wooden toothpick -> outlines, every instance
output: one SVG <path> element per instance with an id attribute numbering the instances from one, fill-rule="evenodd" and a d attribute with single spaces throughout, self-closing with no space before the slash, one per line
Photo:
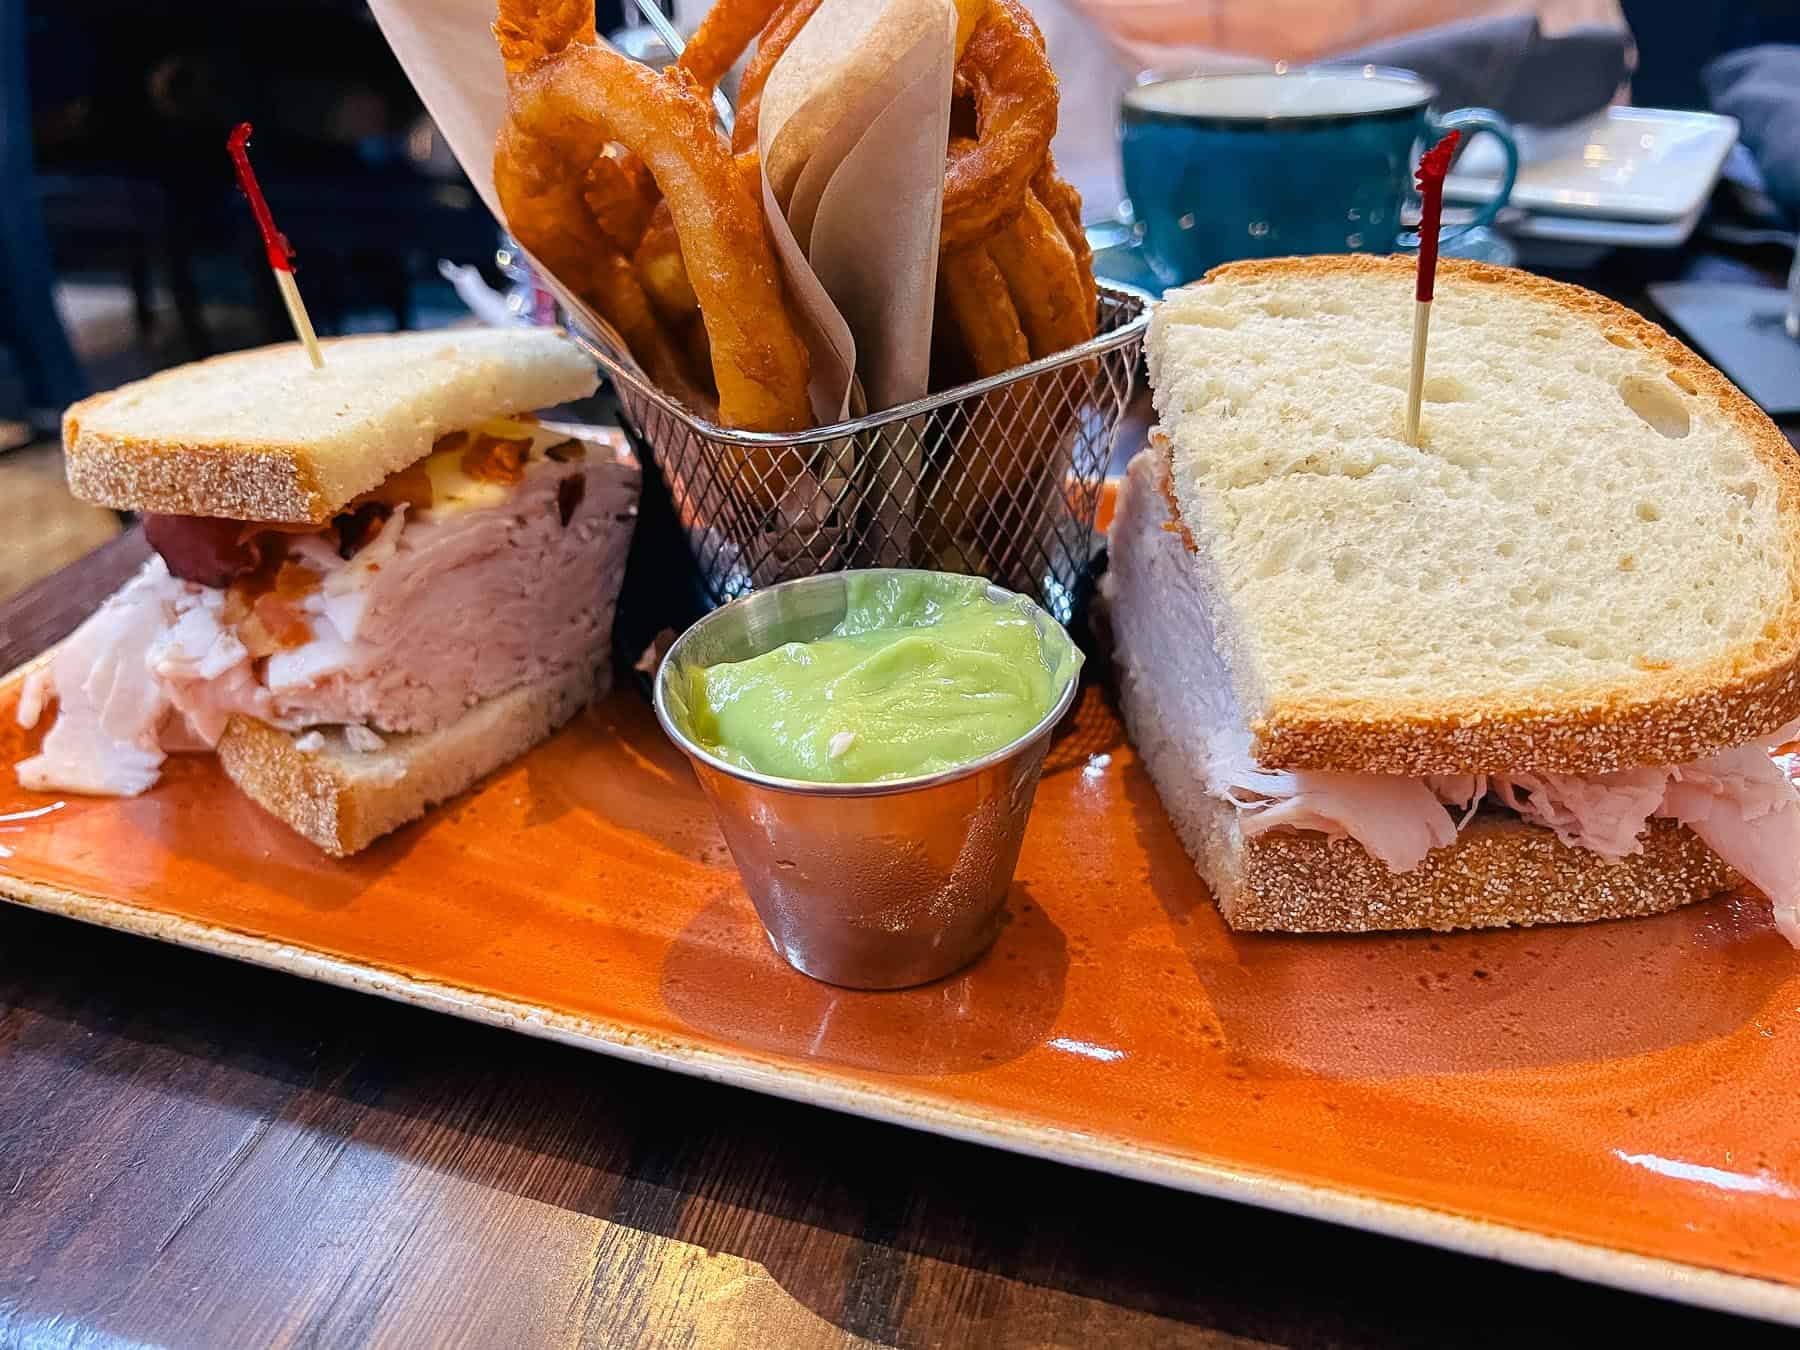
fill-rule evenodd
<path id="1" fill-rule="evenodd" d="M 1422 156 L 1416 178 L 1423 201 L 1420 223 L 1410 368 L 1405 423 L 1405 438 L 1409 444 L 1418 446 L 1425 361 L 1438 251 L 1444 182 L 1460 133 L 1452 130 Z"/>
<path id="2" fill-rule="evenodd" d="M 252 131 L 251 123 L 246 122 L 239 125 L 228 138 L 227 149 L 232 159 L 240 187 L 248 200 L 265 245 L 267 257 L 294 329 L 304 346 L 314 369 L 323 369 L 323 355 L 311 321 L 299 293 L 292 266 L 294 251 L 284 236 L 275 227 L 271 213 L 249 162 L 247 148 Z"/>

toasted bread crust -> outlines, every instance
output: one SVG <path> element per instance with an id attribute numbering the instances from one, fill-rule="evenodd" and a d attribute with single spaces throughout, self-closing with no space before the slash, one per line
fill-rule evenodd
<path id="1" fill-rule="evenodd" d="M 1590 851 L 1564 845 L 1552 831 L 1500 813 L 1483 813 L 1447 847 L 1434 851 L 1413 871 L 1395 874 L 1349 838 L 1330 839 L 1316 832 L 1274 830 L 1246 841 L 1242 885 L 1235 893 L 1218 898 L 1228 923 L 1241 931 L 1350 932 L 1407 929 L 1445 930 L 1590 921 L 1657 914 L 1743 886 L 1742 880 L 1687 828 L 1665 820 L 1652 820 L 1641 851 L 1614 863 Z"/>
<path id="2" fill-rule="evenodd" d="M 341 504 L 327 498 L 308 462 L 308 446 L 291 443 L 268 443 L 250 448 L 144 439 L 84 431 L 80 420 L 98 395 L 74 405 L 65 413 L 63 428 L 66 471 L 71 492 L 80 499 L 117 509 L 176 515 L 203 515 L 242 520 L 298 523 L 327 521 Z"/>
<path id="3" fill-rule="evenodd" d="M 324 759 L 295 750 L 295 736 L 254 718 L 233 716 L 216 750 L 227 776 L 253 800 L 331 856 L 346 857 L 369 842 L 358 827 L 356 801 L 350 784 Z"/>
<path id="4" fill-rule="evenodd" d="M 65 411 L 62 427 L 67 478 L 76 497 L 116 509 L 276 523 L 324 523 L 359 493 L 427 453 L 437 436 L 494 417 L 525 412 L 591 395 L 597 381 L 591 361 L 559 333 L 541 329 L 504 334 L 485 330 L 331 338 L 321 344 L 333 384 L 304 393 L 305 360 L 292 343 L 226 354 L 168 370 L 80 401 Z M 399 367 L 422 374 L 398 392 L 385 377 Z M 270 419 L 259 411 L 291 405 L 302 415 Z"/>
<path id="5" fill-rule="evenodd" d="M 1267 768 L 1359 771 L 1408 775 L 1522 770 L 1596 774 L 1634 766 L 1684 763 L 1742 745 L 1800 717 L 1800 547 L 1794 549 L 1789 564 L 1789 600 L 1785 613 L 1752 643 L 1705 666 L 1689 667 L 1656 679 L 1560 692 L 1536 705 L 1511 696 L 1454 704 L 1280 698 L 1252 722 L 1255 758 Z M 1800 541 L 1800 466 L 1793 449 L 1768 417 L 1720 373 L 1658 326 L 1603 296 L 1513 269 L 1443 258 L 1440 274 L 1458 283 L 1492 285 L 1548 302 L 1587 319 L 1614 340 L 1651 350 L 1730 422 L 1777 480 L 1781 511 Z M 1358 254 L 1235 262 L 1210 271 L 1200 282 L 1390 272 L 1412 276 L 1412 260 Z"/>
<path id="6" fill-rule="evenodd" d="M 521 688 L 479 704 L 459 721 L 438 731 L 390 738 L 385 748 L 362 756 L 336 745 L 321 751 L 300 749 L 297 736 L 250 717 L 234 716 L 217 747 L 218 760 L 231 781 L 254 801 L 333 857 L 347 857 L 462 791 L 547 738 L 606 685 L 605 675 L 579 668 L 548 683 Z"/>

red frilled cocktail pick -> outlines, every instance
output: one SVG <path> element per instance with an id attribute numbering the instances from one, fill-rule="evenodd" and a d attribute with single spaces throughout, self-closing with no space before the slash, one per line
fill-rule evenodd
<path id="1" fill-rule="evenodd" d="M 249 161 L 247 149 L 252 130 L 251 124 L 246 122 L 236 127 L 228 138 L 227 149 L 233 162 L 239 184 L 249 203 L 264 243 L 268 260 L 297 334 L 301 340 L 315 369 L 324 368 L 323 356 L 311 322 L 300 296 L 293 274 L 292 262 L 294 251 L 284 235 L 275 226 L 272 215 Z"/>
<path id="2" fill-rule="evenodd" d="M 277 271 L 292 272 L 293 249 L 284 235 L 277 230 L 271 213 L 249 161 L 247 146 L 252 133 L 252 125 L 247 122 L 238 125 L 228 138 L 227 149 L 233 163 L 240 188 L 247 199 L 264 242 L 270 266 Z"/>
<path id="3" fill-rule="evenodd" d="M 1409 444 L 1418 444 L 1425 355 L 1438 254 L 1444 181 L 1461 134 L 1453 129 L 1421 157 L 1416 179 L 1423 201 L 1419 230 L 1411 368 L 1406 409 L 1405 435 Z"/>
<path id="4" fill-rule="evenodd" d="M 1460 132 L 1452 130 L 1422 156 L 1416 175 L 1416 181 L 1423 200 L 1420 224 L 1416 300 L 1427 303 L 1432 301 L 1440 233 L 1444 184 L 1450 162 L 1460 138 Z"/>

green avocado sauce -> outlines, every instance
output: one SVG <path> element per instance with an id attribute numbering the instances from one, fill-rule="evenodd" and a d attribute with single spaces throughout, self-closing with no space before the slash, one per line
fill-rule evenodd
<path id="1" fill-rule="evenodd" d="M 1078 670 L 1081 654 L 1054 623 L 1017 600 L 995 603 L 981 579 L 939 574 L 876 574 L 850 576 L 846 616 L 830 633 L 814 641 L 792 642 L 753 658 L 690 671 L 687 698 L 691 735 L 710 752 L 726 762 L 772 776 L 823 783 L 868 783 L 933 773 L 970 762 L 1027 734 L 1051 711 Z"/>

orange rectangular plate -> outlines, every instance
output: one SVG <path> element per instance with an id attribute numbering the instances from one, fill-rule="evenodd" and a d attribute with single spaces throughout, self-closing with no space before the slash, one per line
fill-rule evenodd
<path id="1" fill-rule="evenodd" d="M 160 787 L 137 800 L 59 800 L 22 791 L 10 767 L 34 742 L 14 726 L 17 677 L 0 688 L 0 891 L 26 904 L 654 1064 L 944 1134 L 1753 1315 L 1800 1322 L 1800 957 L 1778 938 L 1760 901 L 1724 900 L 1649 920 L 1513 932 L 1325 938 L 1234 935 L 1222 925 L 1102 693 L 1089 689 L 1050 754 L 1000 943 L 968 972 L 925 989 L 876 995 L 835 990 L 793 973 L 771 952 L 691 774 L 635 692 L 620 693 L 474 792 L 350 862 L 330 862 L 235 792 L 206 757 L 173 761 Z"/>

